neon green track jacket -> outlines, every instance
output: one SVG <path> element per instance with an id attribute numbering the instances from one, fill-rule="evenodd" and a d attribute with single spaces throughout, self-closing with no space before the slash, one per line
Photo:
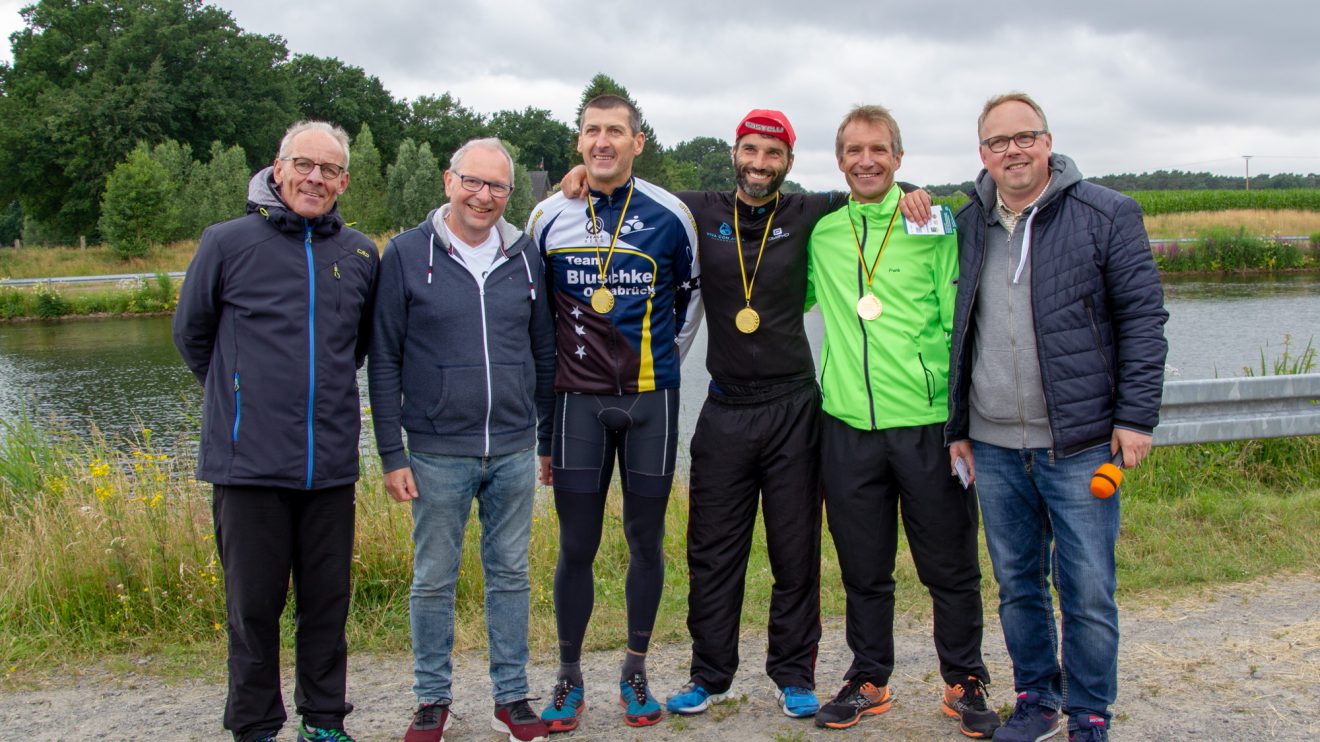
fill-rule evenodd
<path id="1" fill-rule="evenodd" d="M 824 317 L 825 333 L 820 372 L 824 411 L 856 429 L 875 430 L 946 422 L 950 341 L 958 272 L 957 236 L 950 211 L 937 205 L 944 226 L 940 235 L 909 234 L 901 213 L 894 218 L 893 228 L 869 287 L 882 304 L 882 315 L 871 321 L 860 319 L 856 306 L 867 286 L 866 273 L 880 252 L 885 233 L 903 192 L 894 186 L 881 203 L 863 204 L 850 198 L 847 208 L 834 211 L 817 222 L 810 239 L 806 308 L 819 303 Z M 866 270 L 858 256 L 858 241 L 864 246 Z"/>

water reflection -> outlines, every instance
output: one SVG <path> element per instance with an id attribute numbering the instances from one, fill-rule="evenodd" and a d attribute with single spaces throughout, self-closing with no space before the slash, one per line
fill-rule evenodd
<path id="1" fill-rule="evenodd" d="M 178 357 L 171 342 L 169 317 L 0 324 L 0 417 L 10 421 L 25 413 L 41 424 L 56 424 L 86 435 L 95 426 L 112 438 L 136 435 L 144 426 L 154 430 L 154 441 L 172 452 L 181 441 L 195 435 L 202 390 Z M 1166 302 L 1171 316 L 1166 329 L 1170 344 L 1169 379 L 1240 375 L 1244 366 L 1259 367 L 1262 348 L 1267 361 L 1282 353 L 1284 338 L 1291 335 L 1293 353 L 1298 353 L 1313 337 L 1320 343 L 1320 278 L 1313 274 L 1242 278 L 1178 278 L 1165 282 Z M 708 377 L 704 368 L 706 336 L 703 328 L 684 364 L 680 411 L 681 439 L 684 450 L 704 398 Z M 822 330 L 818 310 L 805 317 L 817 354 Z M 364 431 L 364 452 L 374 456 L 368 429 Z M 359 375 L 360 386 L 365 390 L 365 374 Z"/>

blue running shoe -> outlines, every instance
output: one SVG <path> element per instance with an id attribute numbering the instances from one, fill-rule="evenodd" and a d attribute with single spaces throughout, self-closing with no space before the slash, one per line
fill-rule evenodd
<path id="1" fill-rule="evenodd" d="M 620 682 L 620 704 L 624 709 L 624 720 L 627 725 L 637 727 L 653 725 L 662 719 L 662 711 L 658 702 L 650 692 L 645 674 L 637 672 Z"/>
<path id="2" fill-rule="evenodd" d="M 789 686 L 778 691 L 777 695 L 781 709 L 786 715 L 792 718 L 804 718 L 814 716 L 819 709 L 819 702 L 813 690 L 801 687 Z"/>
<path id="3" fill-rule="evenodd" d="M 549 733 L 567 732 L 576 728 L 581 714 L 586 708 L 584 687 L 575 685 L 567 678 L 559 678 L 551 694 L 551 703 L 544 708 L 540 715 Z"/>
<path id="4" fill-rule="evenodd" d="M 667 700 L 666 708 L 669 712 L 684 715 L 694 715 L 706 711 L 709 705 L 718 703 L 728 698 L 728 691 L 721 693 L 711 693 L 702 686 L 694 682 L 689 682 Z"/>
<path id="5" fill-rule="evenodd" d="M 1014 710 L 1006 722 L 995 731 L 993 738 L 996 742 L 1040 742 L 1057 734 L 1061 727 L 1061 715 L 1058 710 L 1040 703 L 1039 694 L 1033 690 L 1019 693 Z"/>
<path id="6" fill-rule="evenodd" d="M 355 742 L 343 729 L 333 728 L 319 728 L 308 725 L 305 721 L 300 724 L 297 742 Z"/>

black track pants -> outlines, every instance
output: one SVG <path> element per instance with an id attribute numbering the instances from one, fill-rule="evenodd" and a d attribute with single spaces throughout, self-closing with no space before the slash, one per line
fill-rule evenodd
<path id="1" fill-rule="evenodd" d="M 813 381 L 791 392 L 767 401 L 738 405 L 739 398 L 708 398 L 702 409 L 691 444 L 690 505 L 687 546 L 690 581 L 688 625 L 693 641 L 691 679 L 712 692 L 722 692 L 730 686 L 739 662 L 738 643 L 746 573 L 758 506 L 763 512 L 769 561 L 774 579 L 770 597 L 766 672 L 778 686 L 814 687 L 814 666 L 820 634 L 819 603 L 821 496 L 819 481 L 819 394 Z"/>
<path id="2" fill-rule="evenodd" d="M 861 678 L 884 686 L 894 669 L 894 571 L 899 513 L 917 572 L 933 601 L 934 639 L 945 683 L 964 682 L 970 674 L 989 681 L 980 653 L 983 625 L 977 545 L 977 513 L 975 496 L 950 476 L 948 453 L 942 442 L 942 424 L 868 431 L 855 429 L 823 413 L 821 455 L 828 521 L 839 559 L 847 599 L 846 638 L 854 657 L 845 679 Z"/>
<path id="3" fill-rule="evenodd" d="M 280 688 L 279 625 L 292 575 L 295 601 L 295 708 L 308 724 L 319 727 L 343 727 L 343 717 L 353 709 L 346 699 L 347 642 L 344 633 L 350 598 L 350 571 L 354 534 L 355 488 L 351 485 L 308 491 L 277 488 L 215 485 L 213 503 L 216 541 L 224 573 L 229 643 L 229 686 L 223 725 L 241 740 L 276 734 L 286 719 Z"/>

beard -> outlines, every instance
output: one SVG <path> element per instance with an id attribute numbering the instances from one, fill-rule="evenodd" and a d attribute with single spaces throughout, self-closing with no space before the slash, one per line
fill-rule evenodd
<path id="1" fill-rule="evenodd" d="M 769 197 L 779 190 L 786 178 L 787 168 L 774 173 L 769 181 L 763 185 L 754 185 L 748 182 L 747 172 L 752 168 L 745 166 L 737 166 L 736 171 L 736 182 L 739 189 L 746 195 L 752 198 L 757 199 Z"/>

